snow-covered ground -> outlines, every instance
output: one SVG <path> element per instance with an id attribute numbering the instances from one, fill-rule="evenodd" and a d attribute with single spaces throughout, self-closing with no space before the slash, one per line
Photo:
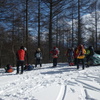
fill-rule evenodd
<path id="1" fill-rule="evenodd" d="M 59 63 L 57 67 L 56 68 L 52 68 L 52 64 L 43 64 L 43 66 L 41 69 L 39 66 L 35 69 L 31 71 L 26 71 L 22 74 L 20 74 L 16 75 L 16 70 L 12 73 L 4 73 L 4 69 L 0 69 L 0 100 L 100 100 L 100 66 L 92 66 L 83 70 L 82 71 L 81 65 L 79 70 L 76 69 L 76 66 L 68 66 L 68 64 L 63 63 Z"/>

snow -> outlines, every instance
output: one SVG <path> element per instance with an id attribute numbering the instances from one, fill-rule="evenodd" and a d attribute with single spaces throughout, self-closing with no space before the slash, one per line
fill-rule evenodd
<path id="1" fill-rule="evenodd" d="M 54 68 L 52 68 L 52 63 L 48 63 L 50 64 L 43 64 L 41 69 L 38 65 L 38 67 L 31 71 L 24 71 L 24 73 L 22 74 L 16 74 L 16 70 L 13 71 L 15 72 L 9 73 L 4 73 L 4 69 L 1 68 L 0 71 L 0 100 L 100 100 L 100 66 L 92 66 L 83 70 L 82 69 L 81 65 L 79 70 L 76 69 L 76 66 L 68 66 L 68 64 L 66 63 L 58 63 L 58 66 Z"/>

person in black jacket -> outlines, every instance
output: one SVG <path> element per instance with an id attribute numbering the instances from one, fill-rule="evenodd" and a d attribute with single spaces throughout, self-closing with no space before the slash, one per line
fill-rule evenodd
<path id="1" fill-rule="evenodd" d="M 42 57 L 42 53 L 40 49 L 41 48 L 38 48 L 35 53 L 34 55 L 36 60 L 35 65 L 36 68 L 39 63 L 41 68 L 42 66 L 42 61 L 41 63 Z"/>
<path id="2" fill-rule="evenodd" d="M 93 46 L 89 46 L 87 49 L 86 54 L 86 60 L 87 64 L 86 67 L 89 67 L 90 66 L 89 61 L 94 54 L 95 53 L 94 50 Z"/>

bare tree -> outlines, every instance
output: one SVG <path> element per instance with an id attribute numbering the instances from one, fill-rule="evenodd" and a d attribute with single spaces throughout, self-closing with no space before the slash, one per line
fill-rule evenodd
<path id="1" fill-rule="evenodd" d="M 41 10 L 40 5 L 40 0 L 38 0 L 38 47 L 40 47 L 40 21 L 41 15 L 40 17 L 41 13 L 40 15 L 40 8 Z"/>

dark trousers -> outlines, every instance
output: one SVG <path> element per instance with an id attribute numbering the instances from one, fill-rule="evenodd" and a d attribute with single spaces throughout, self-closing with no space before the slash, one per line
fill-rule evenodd
<path id="1" fill-rule="evenodd" d="M 23 67 L 24 61 L 17 61 L 17 73 L 19 73 L 19 68 L 21 65 L 21 75 L 23 72 Z"/>
<path id="2" fill-rule="evenodd" d="M 40 64 L 40 68 L 41 66 L 42 68 L 41 59 L 36 59 L 35 67 L 37 67 L 38 64 Z"/>
<path id="3" fill-rule="evenodd" d="M 74 65 L 77 65 L 77 58 L 74 58 Z"/>
<path id="4" fill-rule="evenodd" d="M 77 69 L 79 69 L 79 65 L 81 61 L 82 63 L 82 67 L 84 70 L 84 64 L 85 66 L 84 62 L 84 59 L 77 59 Z"/>
<path id="5" fill-rule="evenodd" d="M 88 55 L 86 57 L 86 63 L 87 61 L 86 67 L 89 67 L 90 66 L 89 61 L 92 56 Z"/>
<path id="6" fill-rule="evenodd" d="M 57 58 L 53 58 L 53 66 L 57 66 Z"/>

